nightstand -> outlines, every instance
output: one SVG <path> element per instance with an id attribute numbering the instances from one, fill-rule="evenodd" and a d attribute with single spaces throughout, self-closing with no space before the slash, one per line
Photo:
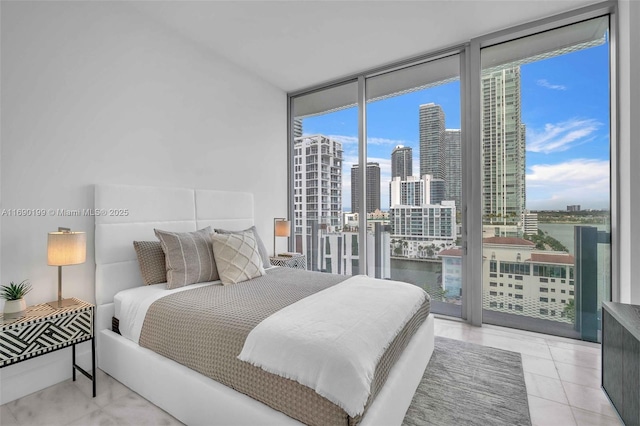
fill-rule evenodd
<path id="1" fill-rule="evenodd" d="M 39 304 L 28 307 L 25 317 L 19 319 L 5 320 L 1 317 L 0 334 L 0 368 L 4 367 L 67 347 L 72 345 L 72 375 L 74 382 L 76 378 L 76 369 L 92 381 L 94 398 L 96 394 L 96 378 L 94 324 L 95 305 L 73 298 L 78 304 L 57 309 L 53 308 L 47 304 Z M 76 344 L 91 340 L 92 375 L 76 364 Z"/>
<path id="2" fill-rule="evenodd" d="M 296 256 L 276 256 L 270 257 L 270 261 L 271 265 L 292 268 L 297 269 L 301 269 L 306 270 L 307 266 L 306 263 L 306 256 L 301 254 Z"/>

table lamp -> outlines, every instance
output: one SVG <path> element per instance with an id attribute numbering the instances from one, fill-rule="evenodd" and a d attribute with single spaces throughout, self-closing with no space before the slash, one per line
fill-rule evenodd
<path id="1" fill-rule="evenodd" d="M 58 266 L 58 300 L 47 304 L 56 309 L 77 304 L 76 300 L 70 299 L 62 299 L 62 266 L 74 265 L 84 263 L 86 259 L 86 232 L 73 232 L 68 228 L 59 227 L 57 232 L 50 232 L 48 236 L 47 251 L 48 265 L 54 266 Z"/>
<path id="2" fill-rule="evenodd" d="M 277 256 L 276 249 L 276 237 L 290 237 L 290 222 L 284 218 L 274 218 L 274 256 Z"/>

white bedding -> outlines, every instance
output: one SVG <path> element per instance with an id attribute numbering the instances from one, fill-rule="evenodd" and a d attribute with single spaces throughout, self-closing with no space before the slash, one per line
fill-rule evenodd
<path id="1" fill-rule="evenodd" d="M 352 417 L 362 414 L 370 393 L 371 384 L 378 362 L 395 337 L 419 309 L 427 297 L 426 293 L 418 287 L 407 283 L 379 280 L 360 275 L 352 277 L 341 283 L 305 298 L 284 308 L 265 319 L 250 332 L 238 358 L 271 373 L 294 380 L 313 389 L 319 394 L 341 407 Z"/>
<path id="2" fill-rule="evenodd" d="M 122 336 L 127 338 L 138 344 L 142 328 L 147 311 L 153 302 L 167 295 L 204 286 L 213 285 L 222 285 L 218 279 L 217 281 L 207 282 L 194 284 L 174 289 L 168 290 L 165 283 L 136 287 L 118 292 L 114 297 L 115 316 L 119 321 L 119 330 Z"/>

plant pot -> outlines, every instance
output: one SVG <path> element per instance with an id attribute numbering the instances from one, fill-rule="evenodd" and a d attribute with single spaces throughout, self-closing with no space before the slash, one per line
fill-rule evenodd
<path id="1" fill-rule="evenodd" d="M 24 298 L 16 300 L 9 300 L 5 301 L 3 316 L 4 319 L 16 319 L 21 318 L 25 316 L 26 308 L 26 302 Z"/>

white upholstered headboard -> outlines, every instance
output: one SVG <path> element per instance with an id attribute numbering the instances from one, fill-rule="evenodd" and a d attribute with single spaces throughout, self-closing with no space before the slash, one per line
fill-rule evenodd
<path id="1" fill-rule="evenodd" d="M 142 285 L 142 280 L 133 244 L 133 240 L 157 240 L 154 233 L 154 228 L 175 231 L 193 231 L 206 227 L 232 229 L 244 229 L 254 224 L 254 209 L 253 194 L 240 192 L 176 188 L 132 186 L 124 185 L 95 185 L 95 240 L 96 284 L 95 293 L 97 309 L 96 324 L 96 333 L 105 328 L 111 328 L 111 318 L 114 312 L 113 297 L 118 291 Z"/>

